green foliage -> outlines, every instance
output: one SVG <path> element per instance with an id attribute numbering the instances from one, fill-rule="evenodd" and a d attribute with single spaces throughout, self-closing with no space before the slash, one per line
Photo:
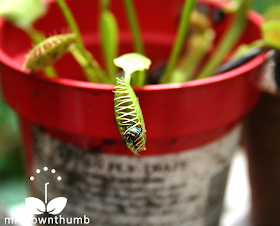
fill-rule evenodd
<path id="1" fill-rule="evenodd" d="M 262 25 L 261 30 L 262 28 L 262 37 L 266 45 L 268 46 L 279 50 L 280 48 L 280 41 L 279 43 L 280 37 L 280 5 L 276 5 L 268 8 L 264 13 L 264 17 L 265 21 Z"/>
<path id="2" fill-rule="evenodd" d="M 280 37 L 280 21 L 268 21 L 264 23 L 262 27 L 262 36 L 266 44 L 271 47 L 278 49 L 280 49 L 280 41 L 279 43 Z"/>
<path id="3" fill-rule="evenodd" d="M 265 21 L 274 20 L 280 20 L 280 5 L 275 5 L 277 6 L 272 6 L 267 9 L 264 13 L 263 16 L 265 20 Z"/>
<path id="4" fill-rule="evenodd" d="M 258 12 L 258 13 L 263 14 L 268 8 L 277 6 L 280 2 L 280 0 L 255 0 L 253 4 L 252 8 Z"/>
<path id="5" fill-rule="evenodd" d="M 0 15 L 16 24 L 16 26 L 20 27 L 24 29 L 29 27 L 39 18 L 45 14 L 46 10 L 46 1 L 40 0 L 0 0 Z"/>
<path id="6" fill-rule="evenodd" d="M 232 22 L 230 25 L 227 29 L 222 38 L 218 44 L 215 51 L 212 56 L 208 61 L 198 76 L 197 79 L 205 78 L 212 75 L 212 74 L 222 62 L 227 54 L 231 51 L 234 46 L 239 39 L 244 30 L 247 23 L 247 12 L 251 5 L 252 0 L 240 0 L 238 8 L 235 14 Z"/>
<path id="7" fill-rule="evenodd" d="M 16 115 L 4 102 L 0 94 L 0 182 L 3 178 L 7 178 L 13 176 L 23 175 L 24 170 L 22 154 L 21 144 L 19 136 L 18 126 L 17 122 Z"/>

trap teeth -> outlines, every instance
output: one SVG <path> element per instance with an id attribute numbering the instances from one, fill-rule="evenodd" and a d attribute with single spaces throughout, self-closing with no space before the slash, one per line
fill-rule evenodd
<path id="1" fill-rule="evenodd" d="M 116 120 L 121 135 L 126 145 L 135 155 L 139 155 L 139 152 L 143 151 L 145 146 L 146 140 L 146 135 L 145 137 L 146 132 L 144 122 L 141 115 L 138 113 L 136 109 L 139 104 L 137 98 L 134 97 L 135 95 L 133 91 L 128 89 L 123 79 L 117 78 L 117 83 L 114 92 L 115 93 L 114 98 L 114 105 Z"/>
<path id="2" fill-rule="evenodd" d="M 54 35 L 44 40 L 38 44 L 34 47 L 32 49 L 27 55 L 23 66 L 23 69 L 29 69 L 33 71 L 37 71 L 42 69 L 46 67 L 47 66 L 51 65 L 65 54 L 68 53 L 70 47 L 75 41 L 75 34 L 71 33 L 67 34 Z"/>

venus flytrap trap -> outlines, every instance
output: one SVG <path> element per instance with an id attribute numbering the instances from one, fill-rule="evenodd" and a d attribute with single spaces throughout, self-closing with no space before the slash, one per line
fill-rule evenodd
<path id="1" fill-rule="evenodd" d="M 69 52 L 72 46 L 72 45 L 75 41 L 75 34 L 71 33 L 69 34 L 65 34 L 55 35 L 48 38 L 44 40 L 35 46 L 27 55 L 25 61 L 23 65 L 23 69 L 29 69 L 32 71 L 38 71 L 50 65 L 51 65 L 65 54 Z"/>
<path id="2" fill-rule="evenodd" d="M 126 143 L 126 145 L 135 155 L 139 155 L 139 152 L 146 150 L 145 143 L 146 145 L 146 132 L 145 125 L 142 112 L 137 98 L 130 84 L 131 77 L 133 73 L 137 71 L 141 71 L 149 69 L 151 62 L 148 58 L 140 54 L 136 53 L 128 53 L 130 54 L 125 54 L 114 60 L 115 65 L 123 69 L 124 71 L 124 77 L 120 78 L 116 78 L 116 86 L 114 91 L 114 107 L 116 120 L 120 133 L 122 137 L 122 141 Z"/>
<path id="3" fill-rule="evenodd" d="M 47 67 L 52 65 L 63 56 L 69 52 L 73 55 L 75 59 L 81 66 L 87 70 L 85 74 L 89 82 L 96 82 L 96 80 L 100 78 L 93 75 L 99 74 L 95 70 L 91 73 L 87 71 L 97 67 L 92 67 L 88 68 L 87 66 L 89 62 L 92 63 L 89 59 L 85 59 L 83 55 L 79 54 L 82 53 L 76 48 L 78 48 L 75 42 L 76 40 L 76 36 L 74 33 L 64 34 L 54 35 L 44 40 L 31 49 L 27 55 L 23 65 L 23 69 L 29 69 L 36 72 L 37 71 L 42 70 Z M 98 81 L 104 80 L 107 81 L 105 76 Z M 48 76 L 51 77 L 53 76 Z"/>

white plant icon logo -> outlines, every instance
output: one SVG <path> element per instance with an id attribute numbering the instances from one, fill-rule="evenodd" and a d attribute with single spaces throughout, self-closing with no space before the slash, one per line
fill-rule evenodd
<path id="1" fill-rule="evenodd" d="M 46 184 L 45 182 L 45 202 L 44 202 L 37 198 L 33 197 L 29 197 L 25 199 L 25 202 L 29 210 L 34 214 L 41 214 L 48 213 L 53 215 L 61 213 L 62 211 L 65 207 L 67 202 L 67 198 L 63 197 L 59 197 L 52 199 L 48 204 L 47 195 L 47 187 L 49 183 L 48 181 Z M 56 172 L 54 168 L 50 172 L 54 174 Z M 59 175 L 56 179 L 60 181 L 62 179 Z M 37 169 L 36 172 L 38 174 L 41 172 L 40 169 Z M 48 167 L 44 167 L 44 171 L 48 171 Z M 30 180 L 33 181 L 34 179 L 33 175 L 32 177 L 31 175 Z"/>

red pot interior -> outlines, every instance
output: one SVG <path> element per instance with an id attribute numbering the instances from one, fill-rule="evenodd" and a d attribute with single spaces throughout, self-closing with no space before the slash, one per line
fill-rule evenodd
<path id="1" fill-rule="evenodd" d="M 26 148 L 30 154 L 32 150 L 32 140 L 29 129 L 34 125 L 40 126 L 61 139 L 88 149 L 117 154 L 129 154 L 120 141 L 121 137 L 115 124 L 110 118 L 114 118 L 112 85 L 83 83 L 84 77 L 79 67 L 69 54 L 55 65 L 62 78 L 56 79 L 50 79 L 25 73 L 20 70 L 25 55 L 31 47 L 29 39 L 23 32 L 6 22 L 0 21 L 0 50 L 2 89 L 4 97 L 11 107 L 17 111 L 20 117 Z M 136 89 L 136 94 L 139 98 L 147 129 L 147 151 L 143 152 L 141 156 L 183 151 L 206 143 L 218 138 L 232 128 L 258 101 L 260 94 L 256 87 L 256 82 L 260 74 L 264 56 L 262 55 L 236 69 L 220 75 L 205 79 L 178 84 L 148 85 L 143 88 Z M 152 68 L 167 60 L 175 35 L 182 1 L 157 0 L 147 1 L 135 1 L 145 44 L 147 56 L 153 60 Z M 86 44 L 97 59 L 101 59 L 100 49 L 98 45 L 97 25 L 98 9 L 97 1 L 87 0 L 70 0 L 68 2 L 80 26 Z M 121 33 L 121 41 L 120 54 L 133 51 L 128 25 L 121 1 L 114 0 L 112 4 L 112 10 L 118 19 Z M 37 28 L 48 34 L 60 31 L 67 26 L 64 20 L 55 4 L 51 4 L 47 15 L 36 24 Z M 240 43 L 248 43 L 260 37 L 259 27 L 262 22 L 262 18 L 252 11 L 248 16 L 250 20 Z M 216 23 L 215 28 L 220 38 L 232 17 L 228 16 L 221 23 Z M 210 7 L 209 14 L 214 11 L 216 7 Z"/>

